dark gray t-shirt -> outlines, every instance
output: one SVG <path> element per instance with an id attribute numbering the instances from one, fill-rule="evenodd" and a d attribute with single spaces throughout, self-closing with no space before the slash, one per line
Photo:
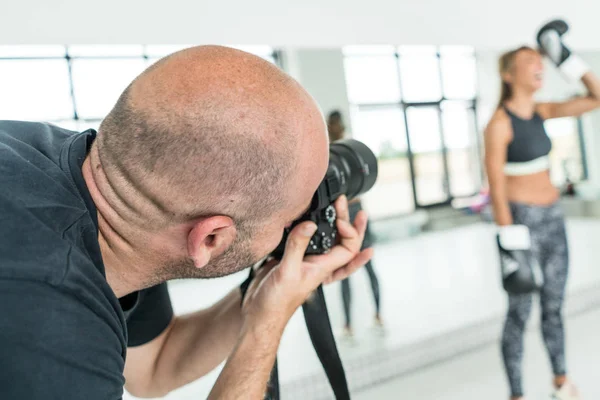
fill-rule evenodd
<path id="1" fill-rule="evenodd" d="M 112 400 L 122 398 L 124 381 L 123 372 L 127 347 L 145 344 L 163 332 L 173 316 L 166 283 L 117 299 L 107 283 L 99 246 L 96 210 L 82 176 L 81 167 L 96 134 L 91 130 L 80 134 L 46 124 L 14 121 L 0 121 L 0 399 L 56 400 Z"/>

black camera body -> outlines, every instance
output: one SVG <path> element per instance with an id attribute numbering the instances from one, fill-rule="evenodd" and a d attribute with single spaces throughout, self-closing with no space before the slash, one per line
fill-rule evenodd
<path id="1" fill-rule="evenodd" d="M 341 195 L 345 195 L 349 200 L 370 190 L 376 182 L 378 169 L 376 156 L 368 147 L 361 142 L 351 139 L 346 139 L 330 144 L 330 160 L 326 175 L 317 190 L 312 200 L 309 210 L 300 218 L 292 223 L 290 227 L 285 230 L 282 240 L 272 255 L 276 258 L 282 258 L 289 232 L 298 224 L 305 221 L 313 221 L 317 226 L 317 230 L 311 239 L 306 251 L 306 255 L 315 255 L 327 253 L 337 242 L 336 211 L 333 204 Z"/>

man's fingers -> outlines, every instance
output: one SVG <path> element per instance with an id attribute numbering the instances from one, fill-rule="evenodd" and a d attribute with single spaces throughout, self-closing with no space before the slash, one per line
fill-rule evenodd
<path id="1" fill-rule="evenodd" d="M 353 226 L 349 221 L 337 219 L 336 224 L 339 233 L 342 240 L 345 238 L 353 238 L 357 236 L 357 235 L 362 236 L 366 230 L 367 222 L 368 218 L 366 213 L 362 210 L 356 215 Z"/>
<path id="2" fill-rule="evenodd" d="M 334 206 L 336 210 L 336 218 L 339 220 L 349 221 L 350 220 L 348 207 L 348 203 L 347 199 L 345 195 L 342 195 L 335 201 Z"/>
<path id="3" fill-rule="evenodd" d="M 357 213 L 357 214 L 354 221 L 354 226 L 359 233 L 363 235 L 366 230 L 368 220 L 368 216 L 366 212 L 362 210 Z"/>
<path id="4" fill-rule="evenodd" d="M 367 214 L 361 211 L 357 215 L 354 222 L 354 226 L 350 224 L 350 222 L 342 220 L 337 220 L 337 227 L 340 240 L 340 245 L 344 247 L 349 251 L 355 253 L 359 251 L 363 242 L 367 224 Z"/>
<path id="5" fill-rule="evenodd" d="M 341 220 L 336 220 L 336 227 L 338 231 L 338 234 L 341 240 L 358 238 L 359 234 L 358 231 L 349 221 Z"/>
<path id="6" fill-rule="evenodd" d="M 363 266 L 372 258 L 373 254 L 373 248 L 369 248 L 362 251 L 351 261 L 346 265 L 336 270 L 329 276 L 325 282 L 327 284 L 335 282 L 346 278 L 352 274 L 357 270 Z"/>
<path id="7" fill-rule="evenodd" d="M 316 230 L 316 225 L 309 221 L 300 224 L 291 231 L 288 237 L 283 258 L 281 263 L 283 267 L 288 264 L 295 265 L 303 260 L 315 267 L 311 275 L 322 282 L 326 278 L 334 275 L 334 272 L 344 266 L 333 279 L 338 280 L 338 276 L 348 275 L 369 260 L 371 253 L 359 253 L 363 240 L 367 223 L 367 217 L 364 211 L 358 212 L 353 225 L 349 222 L 348 206 L 346 196 L 340 196 L 335 204 L 337 212 L 337 228 L 340 240 L 340 244 L 333 247 L 327 254 L 315 256 L 305 256 L 306 249 L 312 236 Z"/>
<path id="8" fill-rule="evenodd" d="M 355 264 L 354 260 L 361 255 L 361 258 L 359 259 L 357 268 L 359 267 L 361 262 L 366 263 L 371 255 L 365 258 L 364 259 L 362 253 L 357 254 L 348 250 L 342 246 L 335 246 L 330 252 L 324 255 L 305 257 L 305 261 L 315 265 L 315 271 L 318 275 L 318 279 L 321 281 L 325 281 L 329 277 L 330 277 L 340 268 L 345 268 L 349 265 L 355 268 Z"/>
<path id="9" fill-rule="evenodd" d="M 337 220 L 336 225 L 340 237 L 342 241 L 346 239 L 353 239 L 357 237 L 363 237 L 366 230 L 367 222 L 367 218 L 366 214 L 362 211 L 357 214 L 353 226 L 349 221 L 341 220 Z"/>
<path id="10" fill-rule="evenodd" d="M 315 223 L 308 221 L 298 225 L 292 230 L 288 236 L 282 261 L 282 264 L 293 262 L 301 263 L 311 238 L 318 228 Z"/>

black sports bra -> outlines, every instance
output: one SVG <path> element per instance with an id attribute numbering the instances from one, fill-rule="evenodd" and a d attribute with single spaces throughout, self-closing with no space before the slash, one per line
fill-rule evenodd
<path id="1" fill-rule="evenodd" d="M 507 163 L 517 163 L 528 162 L 548 155 L 551 149 L 552 145 L 551 141 L 547 134 L 544 126 L 544 122 L 540 115 L 536 112 L 531 119 L 528 120 L 518 117 L 504 106 L 504 109 L 510 118 L 513 130 L 513 139 L 509 145 L 507 151 Z"/>

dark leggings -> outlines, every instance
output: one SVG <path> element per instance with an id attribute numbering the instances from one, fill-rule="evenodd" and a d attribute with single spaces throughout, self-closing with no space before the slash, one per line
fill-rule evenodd
<path id="1" fill-rule="evenodd" d="M 528 226 L 531 234 L 532 244 L 532 250 L 536 256 L 542 268 L 544 277 L 544 284 L 540 293 L 542 333 L 553 371 L 556 376 L 564 375 L 566 371 L 565 360 L 565 345 L 563 321 L 561 312 L 568 273 L 568 250 L 563 212 L 558 204 L 547 206 L 538 206 L 519 204 L 510 204 L 514 223 Z M 502 353 L 506 372 L 513 397 L 523 396 L 521 369 L 521 365 L 523 353 L 523 339 L 526 323 L 530 313 L 532 304 L 532 294 L 524 294 L 518 295 L 510 294 L 508 299 L 509 305 L 502 338 Z"/>
<path id="2" fill-rule="evenodd" d="M 341 282 L 341 289 L 344 306 L 345 320 L 346 326 L 351 327 L 351 303 L 352 297 L 349 279 L 348 277 Z M 378 279 L 370 260 L 364 267 L 368 274 L 374 299 L 376 312 L 378 316 L 380 312 L 380 292 Z M 349 211 L 351 222 L 353 222 L 357 214 L 362 208 L 360 203 L 351 203 L 349 206 Z M 365 233 L 365 239 L 363 243 L 363 249 L 372 246 L 373 238 L 369 225 L 367 223 L 367 229 Z"/>
<path id="3" fill-rule="evenodd" d="M 344 304 L 345 322 L 346 326 L 351 327 L 351 305 L 352 297 L 350 283 L 348 277 L 341 282 L 342 299 Z M 377 277 L 373 268 L 372 262 L 370 260 L 364 267 L 368 274 L 370 281 L 375 303 L 376 314 L 379 315 L 380 309 L 380 302 L 379 285 Z"/>

